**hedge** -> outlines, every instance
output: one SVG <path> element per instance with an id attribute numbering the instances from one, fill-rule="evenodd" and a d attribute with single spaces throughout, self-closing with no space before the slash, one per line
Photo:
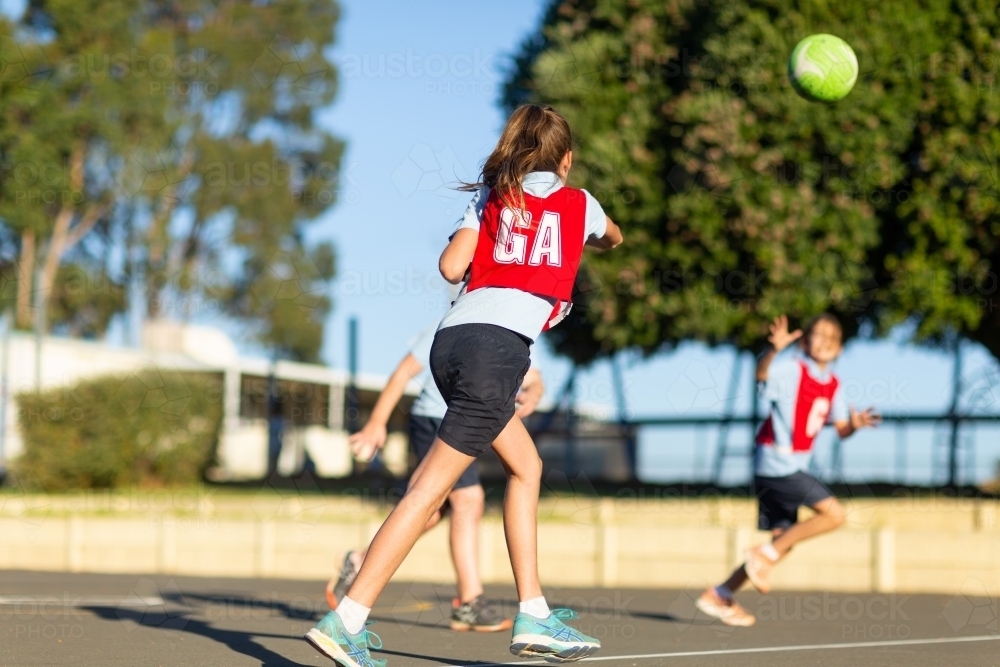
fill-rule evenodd
<path id="1" fill-rule="evenodd" d="M 217 374 L 149 371 L 123 376 L 105 376 L 80 382 L 71 386 L 39 392 L 17 394 L 18 419 L 24 444 L 23 452 L 14 465 L 16 474 L 47 491 L 83 488 L 152 487 L 194 484 L 202 480 L 206 470 L 213 462 L 223 416 L 222 377 Z"/>

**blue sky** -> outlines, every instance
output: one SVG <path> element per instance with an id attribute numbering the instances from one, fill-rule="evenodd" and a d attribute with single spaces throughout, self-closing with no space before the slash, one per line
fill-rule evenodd
<path id="1" fill-rule="evenodd" d="M 344 364 L 346 318 L 358 316 L 362 333 L 361 366 L 369 371 L 388 372 L 404 352 L 406 339 L 445 310 L 448 292 L 435 267 L 438 255 L 469 197 L 452 189 L 462 179 L 475 179 L 479 164 L 493 146 L 504 119 L 496 104 L 507 61 L 519 42 L 538 21 L 541 3 L 535 0 L 477 4 L 474 13 L 468 3 L 446 0 L 431 3 L 348 1 L 343 3 L 343 14 L 333 55 L 343 81 L 337 102 L 322 117 L 322 123 L 348 142 L 339 202 L 313 231 L 319 236 L 334 239 L 339 253 L 339 276 L 335 286 L 336 312 L 327 331 L 325 357 L 334 364 Z"/>

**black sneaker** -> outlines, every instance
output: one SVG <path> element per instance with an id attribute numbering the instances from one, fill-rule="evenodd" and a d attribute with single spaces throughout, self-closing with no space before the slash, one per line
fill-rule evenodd
<path id="1" fill-rule="evenodd" d="M 331 610 L 335 610 L 340 600 L 345 597 L 356 578 L 358 571 L 354 564 L 353 556 L 356 552 L 352 551 L 348 551 L 345 556 L 339 576 L 336 580 L 331 579 L 328 583 L 326 589 L 326 599 Z"/>
<path id="2" fill-rule="evenodd" d="M 513 624 L 512 619 L 504 618 L 502 611 L 496 603 L 484 600 L 481 596 L 470 602 L 459 604 L 453 604 L 450 626 L 452 630 L 459 631 L 494 632 L 502 631 L 511 628 Z"/>

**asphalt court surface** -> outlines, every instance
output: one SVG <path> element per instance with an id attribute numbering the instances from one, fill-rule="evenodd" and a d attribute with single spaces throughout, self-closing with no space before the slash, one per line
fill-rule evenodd
<path id="1" fill-rule="evenodd" d="M 753 628 L 730 628 L 699 614 L 694 607 L 695 590 L 578 589 L 547 587 L 549 605 L 573 607 L 582 617 L 572 624 L 603 641 L 602 651 L 584 662 L 618 665 L 691 667 L 695 665 L 769 667 L 813 665 L 877 667 L 882 665 L 1000 667 L 1000 612 L 996 596 L 857 594 L 810 592 L 740 593 L 739 600 L 759 617 Z M 279 580 L 48 573 L 0 571 L 0 663 L 3 667 L 56 665 L 119 666 L 268 666 L 333 665 L 300 638 L 326 611 L 322 582 Z M 373 657 L 388 659 L 390 667 L 423 667 L 434 665 L 540 664 L 508 653 L 510 634 L 454 633 L 446 627 L 453 587 L 449 584 L 393 582 L 373 608 L 374 627 L 385 647 Z M 513 614 L 517 606 L 513 588 L 500 586 L 486 591 Z"/>

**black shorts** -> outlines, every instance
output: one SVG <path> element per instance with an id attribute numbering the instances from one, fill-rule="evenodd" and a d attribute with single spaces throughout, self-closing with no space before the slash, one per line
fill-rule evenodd
<path id="1" fill-rule="evenodd" d="M 487 324 L 464 324 L 438 330 L 431 347 L 430 364 L 434 380 L 449 408 L 438 431 L 438 437 L 458 451 L 467 455 L 477 457 L 489 449 L 496 438 L 514 415 L 516 396 L 530 364 L 529 354 L 530 340 L 505 328 Z"/>
<path id="2" fill-rule="evenodd" d="M 802 506 L 812 506 L 834 495 L 822 482 L 808 474 L 800 471 L 786 477 L 766 477 L 756 476 L 754 483 L 759 506 L 758 529 L 763 530 L 786 529 L 797 522 L 798 509 Z"/>
<path id="3" fill-rule="evenodd" d="M 409 434 L 410 444 L 417 458 L 418 462 L 423 460 L 429 451 L 437 435 L 442 420 L 429 417 L 411 414 L 409 424 Z M 453 490 L 456 490 L 481 484 L 478 466 L 478 462 L 473 461 L 453 486 Z"/>

